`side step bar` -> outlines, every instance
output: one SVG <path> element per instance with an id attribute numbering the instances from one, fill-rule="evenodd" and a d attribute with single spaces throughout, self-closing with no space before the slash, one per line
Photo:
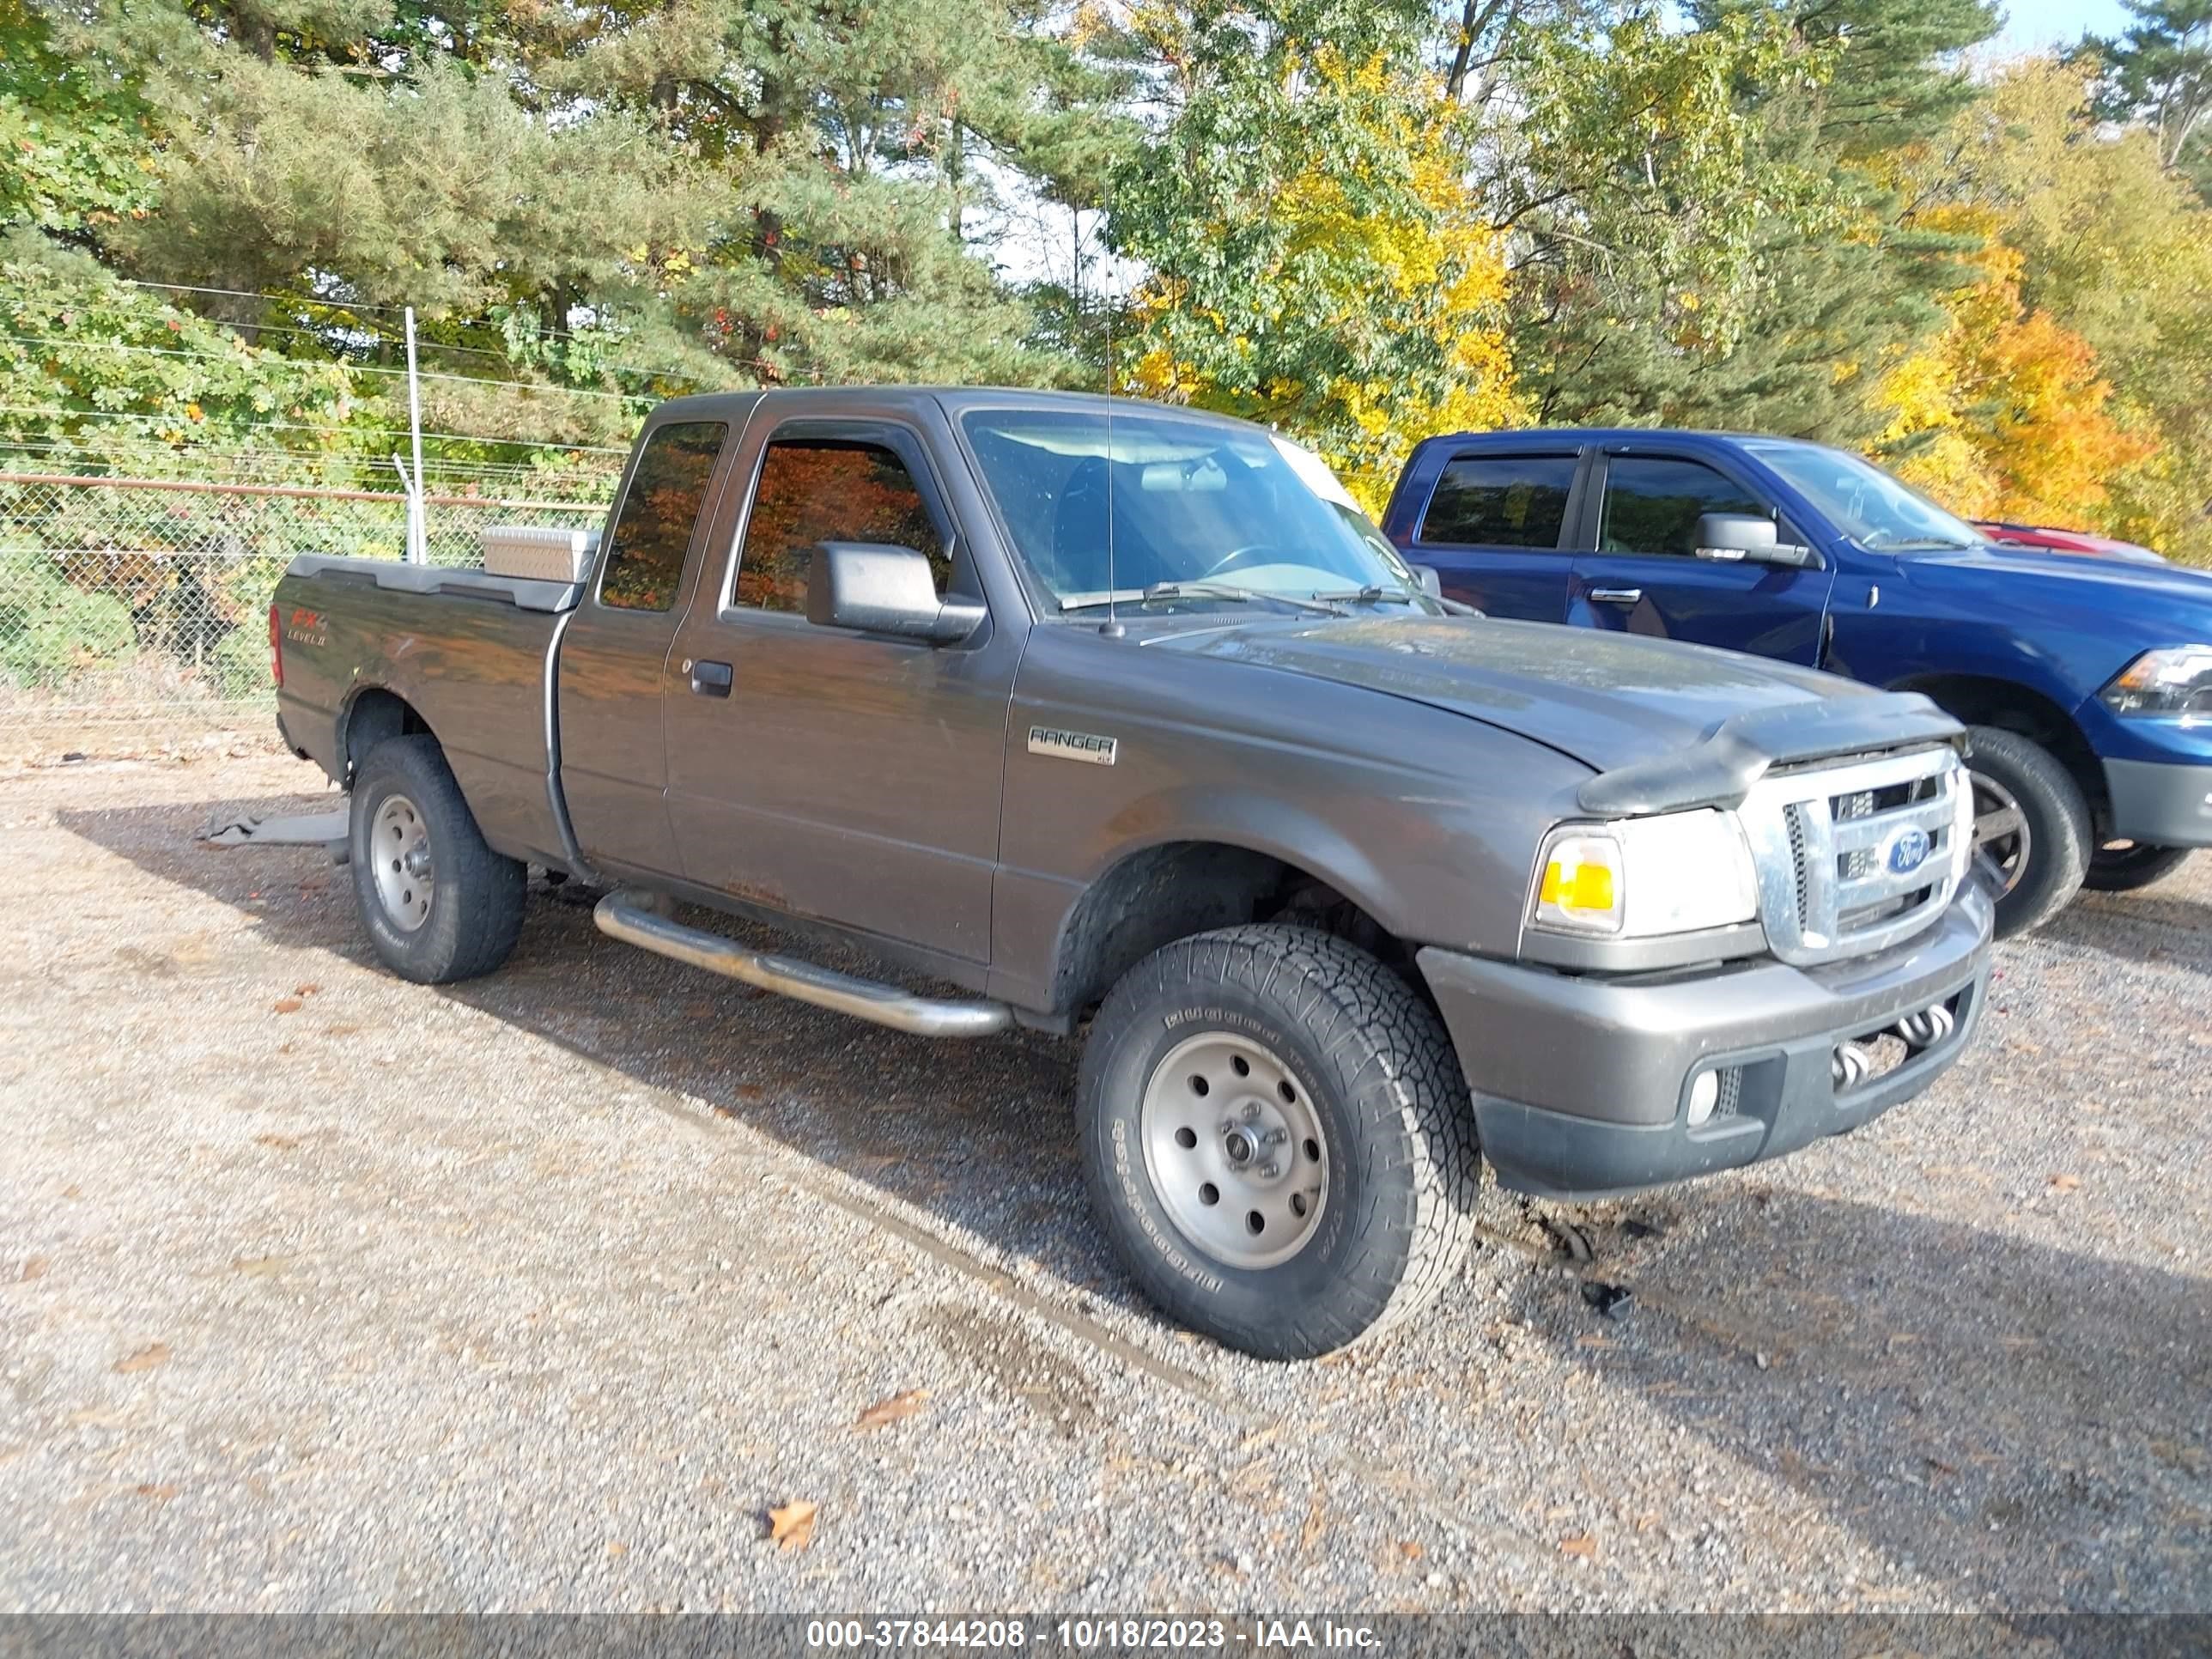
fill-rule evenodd
<path id="1" fill-rule="evenodd" d="M 763 989 L 908 1033 L 935 1037 L 974 1037 L 1003 1033 L 1015 1024 L 1012 1007 L 996 1001 L 928 999 L 790 957 L 753 951 L 721 935 L 685 926 L 651 908 L 656 901 L 638 894 L 617 890 L 603 897 L 593 910 L 596 926 L 608 936 Z"/>

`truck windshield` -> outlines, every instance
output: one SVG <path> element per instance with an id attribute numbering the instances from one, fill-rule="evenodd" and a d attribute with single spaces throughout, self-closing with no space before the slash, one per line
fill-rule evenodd
<path id="1" fill-rule="evenodd" d="M 1796 441 L 1756 439 L 1747 441 L 1744 447 L 1806 495 L 1843 532 L 1867 550 L 1889 552 L 1955 550 L 1978 545 L 1984 539 L 1969 524 L 1942 509 L 1882 470 L 1851 453 L 1820 445 Z"/>
<path id="2" fill-rule="evenodd" d="M 993 499 L 1018 551 L 1064 612 L 1136 602 L 1207 609 L 1273 600 L 1311 611 L 1317 595 L 1333 602 L 1402 604 L 1426 612 L 1440 609 L 1316 456 L 1272 434 L 1116 405 L 1109 429 L 1103 410 L 975 410 L 962 423 Z"/>

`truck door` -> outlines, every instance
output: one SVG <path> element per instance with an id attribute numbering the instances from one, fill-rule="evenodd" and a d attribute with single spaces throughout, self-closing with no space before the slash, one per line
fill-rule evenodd
<path id="1" fill-rule="evenodd" d="M 1578 469 L 1578 453 L 1573 447 L 1516 449 L 1510 453 L 1485 451 L 1454 455 L 1445 461 L 1405 550 L 1410 561 L 1437 568 L 1444 595 L 1474 605 L 1492 617 L 1557 623 L 1564 619 L 1571 563 L 1571 540 L 1566 536 Z"/>
<path id="2" fill-rule="evenodd" d="M 825 540 L 884 543 L 927 554 L 943 592 L 987 598 L 963 550 L 921 434 L 902 417 L 757 416 L 738 463 L 755 481 L 737 532 L 734 559 L 718 560 L 703 575 L 667 669 L 669 807 L 687 880 L 758 904 L 903 941 L 970 962 L 988 963 L 1006 716 L 1020 633 L 989 622 L 968 643 L 950 647 L 810 624 L 805 611 L 812 544 Z"/>
<path id="3" fill-rule="evenodd" d="M 646 428 L 624 486 L 592 591 L 569 620 L 558 648 L 556 684 L 561 783 L 579 845 L 592 864 L 653 874 L 676 874 L 678 866 L 663 797 L 666 784 L 661 690 L 665 665 L 681 612 L 678 603 L 698 543 L 722 455 L 729 447 L 729 425 L 720 420 L 673 420 Z"/>
<path id="4" fill-rule="evenodd" d="M 1638 445 L 1611 447 L 1596 462 L 1581 516 L 1566 617 L 1571 623 L 1722 647 L 1809 665 L 1820 662 L 1826 604 L 1834 574 L 1831 569 L 1701 560 L 1694 556 L 1696 522 L 1706 512 L 1773 515 L 1773 505 L 1723 461 Z M 1784 522 L 1781 538 L 1802 544 L 1807 538 Z"/>

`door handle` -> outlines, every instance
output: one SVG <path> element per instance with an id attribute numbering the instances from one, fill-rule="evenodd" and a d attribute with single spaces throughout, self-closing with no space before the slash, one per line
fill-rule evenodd
<path id="1" fill-rule="evenodd" d="M 1620 606 L 1632 606 L 1641 602 L 1644 595 L 1640 587 L 1594 587 L 1589 590 L 1588 597 L 1594 602 Z"/>
<path id="2" fill-rule="evenodd" d="M 728 662 L 701 660 L 687 663 L 690 672 L 690 690 L 696 695 L 726 699 L 730 696 L 732 684 L 732 668 Z"/>

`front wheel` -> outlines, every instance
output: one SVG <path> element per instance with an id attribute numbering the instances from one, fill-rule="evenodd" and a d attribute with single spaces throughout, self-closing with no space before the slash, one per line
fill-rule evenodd
<path id="1" fill-rule="evenodd" d="M 1974 796 L 1976 851 L 1990 865 L 1996 887 L 1995 933 L 1997 938 L 2013 937 L 2042 926 L 2074 898 L 2082 884 L 2093 843 L 2089 809 L 2081 789 L 2063 764 L 2044 747 L 2010 730 L 1978 726 L 1969 728 L 1972 751 L 1968 762 Z"/>
<path id="2" fill-rule="evenodd" d="M 361 763 L 352 793 L 349 863 L 359 913 L 378 957 L 395 973 L 419 983 L 445 983 L 488 974 L 503 963 L 519 938 L 526 903 L 526 866 L 488 847 L 434 738 L 418 734 L 388 739 L 374 747 Z"/>
<path id="3" fill-rule="evenodd" d="M 2091 857 L 2084 884 L 2093 890 L 2108 891 L 2131 891 L 2157 882 L 2179 866 L 2195 848 L 2158 846 L 2120 841 L 2098 848 Z"/>
<path id="4" fill-rule="evenodd" d="M 1255 925 L 1173 942 L 1139 963 L 1115 987 L 1094 1022 L 1078 1081 L 1086 1175 L 1101 1221 L 1141 1288 L 1173 1318 L 1228 1346 L 1264 1358 L 1311 1358 L 1389 1328 L 1429 1304 L 1459 1270 L 1473 1243 L 1479 1168 L 1468 1091 L 1434 1011 L 1376 959 L 1341 939 L 1308 928 Z"/>

